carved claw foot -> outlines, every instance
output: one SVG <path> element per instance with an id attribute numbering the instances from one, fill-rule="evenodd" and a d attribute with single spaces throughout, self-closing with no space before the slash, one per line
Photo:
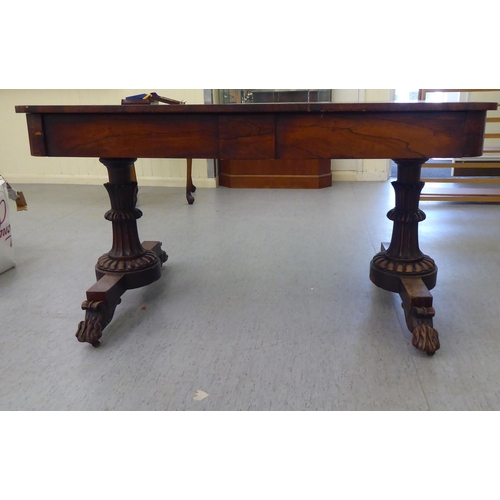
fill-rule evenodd
<path id="1" fill-rule="evenodd" d="M 100 343 L 100 339 L 102 336 L 102 326 L 100 322 L 95 318 L 87 318 L 79 323 L 77 331 L 76 336 L 79 342 L 86 342 L 90 343 L 94 347 L 99 347 Z"/>
<path id="2" fill-rule="evenodd" d="M 102 336 L 102 332 L 112 319 L 117 305 L 122 301 L 119 299 L 115 304 L 110 304 L 105 301 L 84 301 L 82 304 L 82 309 L 86 311 L 85 320 L 79 323 L 76 335 L 78 341 L 90 343 L 93 347 L 98 347 L 100 344 L 100 339 Z"/>
<path id="3" fill-rule="evenodd" d="M 433 328 L 433 318 L 435 314 L 435 311 L 433 307 L 412 307 L 409 311 L 405 309 L 405 317 L 408 328 L 413 335 L 412 344 L 415 348 L 426 353 L 431 356 L 440 348 L 440 344 L 437 330 Z"/>
<path id="4" fill-rule="evenodd" d="M 438 332 L 434 328 L 427 325 L 422 325 L 413 330 L 413 334 L 412 345 L 421 351 L 424 351 L 430 356 L 434 355 L 435 351 L 439 349 L 440 345 L 438 336 Z"/>
<path id="5" fill-rule="evenodd" d="M 186 194 L 186 198 L 188 202 L 188 204 L 192 205 L 194 203 L 195 199 L 190 192 L 187 192 Z"/>

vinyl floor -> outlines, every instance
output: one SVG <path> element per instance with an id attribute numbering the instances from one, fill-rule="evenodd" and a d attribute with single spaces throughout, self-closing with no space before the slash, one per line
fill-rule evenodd
<path id="1" fill-rule="evenodd" d="M 141 240 L 161 240 L 169 258 L 162 268 L 162 278 L 148 287 L 126 292 L 98 348 L 76 342 L 75 331 L 84 314 L 80 307 L 87 289 L 95 282 L 94 267 L 98 257 L 111 248 L 111 224 L 102 217 L 110 204 L 103 186 L 51 185 L 21 185 L 30 209 L 25 212 L 10 212 L 17 267 L 0 275 L 0 410 L 103 410 L 210 411 L 465 410 L 500 410 L 500 308 L 498 302 L 500 267 L 499 205 L 426 202 L 421 205 L 428 218 L 420 224 L 420 248 L 434 259 L 439 267 L 437 287 L 432 291 L 436 313 L 434 325 L 440 333 L 441 349 L 431 358 L 413 348 L 398 296 L 377 288 L 369 281 L 369 263 L 383 241 L 390 241 L 392 226 L 385 213 L 395 205 L 390 182 L 343 182 L 322 190 L 273 190 L 199 189 L 193 206 L 186 204 L 182 188 L 140 187 L 138 206 L 144 214 L 138 223 Z"/>

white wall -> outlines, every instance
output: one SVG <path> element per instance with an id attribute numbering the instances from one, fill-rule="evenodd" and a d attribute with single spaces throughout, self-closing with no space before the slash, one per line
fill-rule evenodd
<path id="1" fill-rule="evenodd" d="M 96 158 L 70 158 L 32 157 L 30 153 L 25 114 L 16 114 L 14 109 L 16 105 L 83 105 L 118 104 L 126 96 L 153 90 L 162 95 L 194 104 L 204 103 L 204 93 L 202 89 L 192 89 L 188 90 L 174 89 L 76 90 L 10 90 L 0 89 L 0 144 L 1 158 L 0 173 L 10 184 L 34 183 L 103 184 L 107 179 L 107 171 Z M 140 185 L 175 186 L 185 186 L 186 164 L 185 159 L 139 159 L 136 164 L 136 171 Z M 390 170 L 389 162 L 385 160 L 332 160 L 332 175 L 334 181 L 387 181 Z M 393 90 L 335 89 L 332 94 L 334 102 L 381 101 L 392 100 Z M 193 176 L 197 187 L 216 187 L 218 181 L 210 176 L 211 167 L 207 160 L 195 159 L 193 163 Z"/>

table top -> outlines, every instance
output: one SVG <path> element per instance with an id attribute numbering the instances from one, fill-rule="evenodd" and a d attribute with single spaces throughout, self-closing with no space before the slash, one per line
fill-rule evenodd
<path id="1" fill-rule="evenodd" d="M 486 113 L 497 108 L 497 103 L 485 102 L 468 102 L 438 103 L 420 101 L 414 102 L 327 103 L 285 103 L 206 105 L 202 104 L 182 105 L 29 105 L 16 107 L 17 112 L 26 114 L 31 151 L 33 156 L 61 156 L 123 158 L 177 158 L 264 159 L 399 158 L 439 158 L 477 156 L 482 155 Z"/>
<path id="2" fill-rule="evenodd" d="M 391 102 L 345 103 L 277 103 L 255 104 L 222 104 L 154 105 L 20 105 L 15 108 L 17 113 L 52 114 L 90 114 L 94 113 L 129 114 L 189 114 L 194 113 L 213 114 L 292 113 L 359 113 L 382 112 L 412 112 L 475 111 L 496 110 L 499 104 L 495 102 L 447 102 L 441 103 L 421 101 L 403 102 L 389 101 Z"/>

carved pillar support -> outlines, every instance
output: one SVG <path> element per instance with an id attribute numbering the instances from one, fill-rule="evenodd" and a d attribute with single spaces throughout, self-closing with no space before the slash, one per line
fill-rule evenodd
<path id="1" fill-rule="evenodd" d="M 145 286 L 161 278 L 161 267 L 168 257 L 161 247 L 161 242 L 155 241 L 140 242 L 138 233 L 137 220 L 142 216 L 142 212 L 136 208 L 138 187 L 135 178 L 134 163 L 137 159 L 99 159 L 108 168 L 109 182 L 104 185 L 110 197 L 111 209 L 106 212 L 105 218 L 112 223 L 112 247 L 110 251 L 99 258 L 95 268 L 97 282 L 87 292 L 87 300 L 83 302 L 82 308 L 85 312 L 85 320 L 79 323 L 76 336 L 79 341 L 89 343 L 95 347 L 99 346 L 102 332 L 111 321 L 117 306 L 121 301 L 121 297 L 127 290 Z"/>
<path id="2" fill-rule="evenodd" d="M 142 212 L 135 207 L 137 198 L 137 182 L 133 181 L 134 164 L 137 159 L 99 159 L 108 168 L 109 182 L 104 185 L 108 193 L 111 204 L 111 209 L 105 213 L 105 218 L 112 223 L 113 242 L 111 250 L 99 258 L 96 267 L 96 275 L 98 279 L 109 273 L 131 273 L 137 272 L 141 274 L 140 280 L 134 280 L 132 273 L 127 283 L 127 289 L 136 288 L 159 279 L 161 265 L 156 254 L 150 250 L 146 250 L 140 242 L 137 226 L 137 220 L 142 216 Z"/>
<path id="3" fill-rule="evenodd" d="M 398 176 L 396 181 L 392 183 L 395 191 L 395 208 L 388 212 L 387 217 L 394 222 L 391 242 L 387 247 L 382 244 L 381 252 L 375 255 L 370 264 L 370 279 L 376 285 L 388 291 L 399 293 L 403 300 L 402 304 L 408 329 L 413 334 L 412 345 L 432 356 L 440 346 L 438 332 L 433 327 L 433 319 L 435 311 L 432 305 L 432 296 L 429 291 L 436 285 L 437 267 L 433 259 L 421 252 L 418 239 L 418 224 L 425 219 L 425 214 L 419 207 L 420 194 L 424 184 L 420 179 L 421 167 L 425 160 L 394 160 L 398 166 Z"/>
<path id="4" fill-rule="evenodd" d="M 388 291 L 400 292 L 400 277 L 419 277 L 430 290 L 436 285 L 437 267 L 434 260 L 420 251 L 418 237 L 418 224 L 425 219 L 425 214 L 418 206 L 421 191 L 424 185 L 420 180 L 421 165 L 426 160 L 394 160 L 398 166 L 398 176 L 396 181 L 392 183 L 395 191 L 396 207 L 388 212 L 387 217 L 394 222 L 392 237 L 389 247 L 378 253 L 373 259 L 370 266 L 370 278 L 374 284 Z"/>

